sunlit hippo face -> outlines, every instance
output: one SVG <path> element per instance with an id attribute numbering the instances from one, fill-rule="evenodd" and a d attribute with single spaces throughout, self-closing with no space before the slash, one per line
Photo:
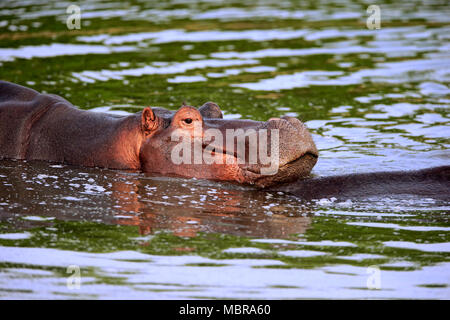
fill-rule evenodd
<path id="1" fill-rule="evenodd" d="M 154 175 L 175 176 L 237 182 L 265 187 L 276 184 L 295 180 L 308 175 L 317 161 L 318 152 L 310 134 L 302 122 L 293 117 L 273 118 L 265 122 L 248 120 L 226 120 L 217 104 L 209 102 L 197 109 L 191 106 L 183 105 L 178 111 L 174 112 L 159 108 L 145 109 L 143 115 L 151 119 L 152 135 L 146 139 L 141 149 L 140 155 L 143 172 Z"/>

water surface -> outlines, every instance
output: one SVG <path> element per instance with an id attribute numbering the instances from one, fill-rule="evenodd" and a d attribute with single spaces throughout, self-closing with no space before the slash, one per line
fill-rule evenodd
<path id="1" fill-rule="evenodd" d="M 66 30 L 68 1 L 5 1 L 0 4 L 0 78 L 50 93 L 59 94 L 80 108 L 122 114 L 138 111 L 148 105 L 176 110 L 183 101 L 196 106 L 215 100 L 225 112 L 225 117 L 261 120 L 286 115 L 298 117 L 307 124 L 321 153 L 312 175 L 321 176 L 361 172 L 425 168 L 449 163 L 450 8 L 447 1 L 417 1 L 380 3 L 382 22 L 380 30 L 368 30 L 366 24 L 368 2 L 360 1 L 318 2 L 276 1 L 80 1 L 82 21 L 80 30 Z M 0 162 L 0 295 L 1 299 L 132 298 L 243 298 L 247 299 L 350 298 L 407 298 L 450 299 L 450 243 L 449 204 L 432 198 L 388 196 L 358 200 L 317 199 L 307 202 L 282 193 L 261 191 L 250 187 L 192 179 L 148 177 L 136 172 L 77 167 L 47 163 L 4 160 Z M 81 288 L 69 289 L 67 268 L 72 265 L 80 267 Z M 368 289 L 372 275 L 379 270 L 379 289 Z"/>

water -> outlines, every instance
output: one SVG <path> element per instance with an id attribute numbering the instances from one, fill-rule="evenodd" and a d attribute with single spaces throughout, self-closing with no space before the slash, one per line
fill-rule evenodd
<path id="1" fill-rule="evenodd" d="M 79 2 L 82 12 L 81 30 L 67 30 L 66 23 L 68 2 L 3 1 L 0 5 L 0 78 L 34 88 L 39 91 L 59 94 L 81 108 L 120 114 L 138 111 L 148 105 L 177 109 L 183 101 L 198 106 L 209 100 L 219 103 L 227 118 L 246 118 L 260 120 L 287 115 L 300 117 L 310 129 L 321 154 L 312 175 L 321 176 L 351 173 L 424 168 L 449 164 L 450 8 L 446 1 L 413 1 L 381 4 L 381 30 L 366 29 L 366 9 L 369 3 L 344 1 L 334 3 L 283 1 L 170 1 Z M 450 246 L 449 203 L 429 198 L 388 196 L 358 200 L 317 199 L 308 202 L 280 193 L 203 180 L 149 177 L 137 172 L 75 167 L 48 163 L 4 160 L 0 162 L 0 295 L 1 299 L 28 298 L 263 298 L 409 298 L 450 299 Z M 81 283 L 79 290 L 67 286 L 71 264 L 80 267 Z M 379 274 L 377 289 L 368 289 Z"/>

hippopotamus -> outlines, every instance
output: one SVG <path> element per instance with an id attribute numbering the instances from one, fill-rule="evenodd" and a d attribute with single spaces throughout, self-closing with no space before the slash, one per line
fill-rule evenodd
<path id="1" fill-rule="evenodd" d="M 309 177 L 310 173 L 318 158 L 318 150 L 306 126 L 299 120 L 292 117 L 272 118 L 267 121 L 239 120 L 225 120 L 219 106 L 211 101 L 197 108 L 183 104 L 176 112 L 157 107 L 146 107 L 140 112 L 124 116 L 94 112 L 77 108 L 60 96 L 40 93 L 32 89 L 0 80 L 0 159 L 42 160 L 73 165 L 119 169 L 139 170 L 149 175 L 174 176 L 236 182 L 288 193 L 303 199 L 368 197 L 374 195 L 412 194 L 448 200 L 450 187 L 450 166 L 412 171 L 366 173 L 327 177 Z M 253 153 L 266 155 L 266 160 L 251 161 Z M 211 157 L 196 159 L 196 150 Z M 268 164 L 267 157 L 276 162 Z M 230 130 L 233 134 L 228 136 Z"/>
<path id="2" fill-rule="evenodd" d="M 317 161 L 318 152 L 313 140 L 305 125 L 294 117 L 273 118 L 266 121 L 240 120 L 228 120 L 223 118 L 222 112 L 217 104 L 209 102 L 197 108 L 183 104 L 176 112 L 156 107 L 145 107 L 142 111 L 125 116 L 121 116 L 84 110 L 74 107 L 70 102 L 59 96 L 51 94 L 42 94 L 34 90 L 12 83 L 0 81 L 0 158 L 31 160 L 42 160 L 81 166 L 139 170 L 151 175 L 174 176 L 229 181 L 265 187 L 284 182 L 293 181 L 308 175 Z M 253 151 L 263 146 L 261 142 L 267 143 L 264 148 L 271 151 L 275 146 L 278 155 L 276 162 L 276 170 L 268 174 L 264 171 L 268 165 L 262 161 L 249 161 Z M 215 161 L 204 163 L 208 160 L 177 162 L 173 155 L 193 153 L 196 147 L 202 152 L 209 151 Z M 175 134 L 189 142 L 188 148 L 180 152 L 180 141 L 173 138 Z M 238 151 L 239 144 L 228 141 L 217 141 L 220 134 L 225 139 L 242 142 Z M 269 138 L 274 130 L 278 133 L 277 141 Z M 258 133 L 266 133 L 267 140 L 259 139 Z M 257 144 L 252 150 L 251 141 Z M 229 132 L 235 134 L 228 137 Z M 211 132 L 216 134 L 213 139 Z"/>
<path id="3" fill-rule="evenodd" d="M 290 194 L 304 200 L 319 199 L 329 199 L 334 198 L 338 200 L 357 199 L 370 198 L 407 196 L 411 195 L 418 196 L 422 198 L 432 198 L 436 200 L 450 201 L 450 166 L 441 166 L 437 167 L 405 171 L 386 171 L 363 173 L 348 174 L 324 177 L 317 177 L 305 179 L 299 179 L 293 182 L 272 186 L 269 189 Z"/>

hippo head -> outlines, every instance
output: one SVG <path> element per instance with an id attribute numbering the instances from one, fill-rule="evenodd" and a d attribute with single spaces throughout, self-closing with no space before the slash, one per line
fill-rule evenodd
<path id="1" fill-rule="evenodd" d="M 217 104 L 209 102 L 198 109 L 184 104 L 177 112 L 170 111 L 160 108 L 145 108 L 142 114 L 143 127 L 149 132 L 140 149 L 141 168 L 145 173 L 153 175 L 176 176 L 236 182 L 264 187 L 295 180 L 308 175 L 317 161 L 318 152 L 310 134 L 304 124 L 294 117 L 272 118 L 265 122 L 246 120 L 225 120 Z"/>

